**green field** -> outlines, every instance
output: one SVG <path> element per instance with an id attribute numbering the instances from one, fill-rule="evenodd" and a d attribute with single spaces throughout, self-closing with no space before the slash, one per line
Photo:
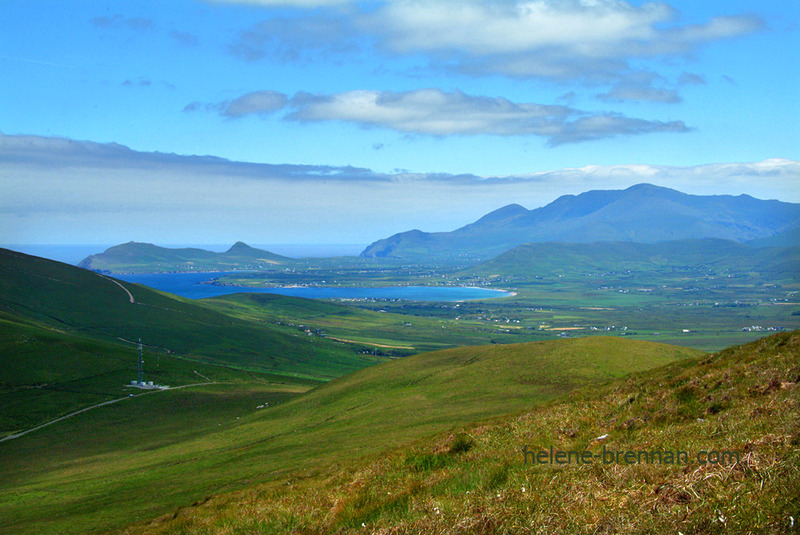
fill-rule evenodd
<path id="1" fill-rule="evenodd" d="M 330 315 L 312 315 L 303 321 L 340 337 L 375 335 L 375 342 L 387 345 L 409 345 L 427 350 L 448 346 L 532 341 L 572 336 L 615 335 L 688 346 L 711 351 L 754 340 L 770 333 L 800 328 L 800 248 L 757 248 L 721 240 L 690 240 L 660 244 L 615 243 L 597 244 L 535 244 L 519 247 L 486 263 L 467 267 L 449 267 L 382 263 L 370 266 L 368 259 L 341 260 L 336 264 L 319 263 L 309 268 L 280 272 L 238 274 L 223 276 L 219 283 L 249 286 L 318 285 L 323 280 L 327 286 L 452 285 L 488 287 L 515 292 L 514 297 L 458 303 L 424 303 L 366 299 L 346 304 L 364 309 L 403 315 L 406 320 L 364 320 L 363 327 L 333 321 Z M 261 309 L 279 306 L 277 300 Z"/>
<path id="2" fill-rule="evenodd" d="M 530 344 L 453 349 L 408 357 L 361 370 L 291 399 L 303 387 L 265 383 L 213 385 L 154 393 L 87 412 L 0 445 L 4 473 L 0 483 L 0 513 L 5 529 L 20 533 L 65 532 L 80 533 L 92 529 L 112 529 L 163 514 L 217 493 L 270 480 L 294 472 L 311 473 L 400 446 L 479 420 L 524 410 L 573 389 L 699 354 L 684 348 L 609 338 L 591 338 Z M 269 400 L 268 408 L 255 408 Z M 158 499 L 153 501 L 153 490 L 157 488 Z"/>

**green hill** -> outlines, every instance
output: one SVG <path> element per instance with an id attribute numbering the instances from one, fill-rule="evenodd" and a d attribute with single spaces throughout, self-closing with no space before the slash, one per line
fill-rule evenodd
<path id="1" fill-rule="evenodd" d="M 366 456 L 404 447 L 479 420 L 527 410 L 578 387 L 598 384 L 629 373 L 703 354 L 690 349 L 615 338 L 589 338 L 536 343 L 451 349 L 394 360 L 337 379 L 305 394 L 262 409 L 242 404 L 236 405 L 229 398 L 236 392 L 212 385 L 193 392 L 190 402 L 186 391 L 169 391 L 94 410 L 0 445 L 0 529 L 20 533 L 70 533 L 114 529 L 208 500 L 210 495 L 281 478 L 288 474 L 324 474 L 336 466 L 348 465 Z M 202 532 L 224 530 L 218 525 Z"/>
<path id="2" fill-rule="evenodd" d="M 89 256 L 79 263 L 79 267 L 106 273 L 140 273 L 251 270 L 275 269 L 293 264 L 293 259 L 248 246 L 242 242 L 238 242 L 225 252 L 217 253 L 197 248 L 166 248 L 147 243 L 129 242 L 109 248 L 105 252 Z"/>
<path id="3" fill-rule="evenodd" d="M 800 514 L 800 332 L 777 335 L 699 359 L 685 360 L 608 383 L 578 390 L 558 400 L 529 407 L 524 413 L 462 426 L 454 419 L 452 429 L 385 452 L 326 470 L 309 469 L 237 492 L 207 497 L 204 501 L 126 530 L 129 534 L 250 533 L 337 533 L 454 534 L 527 533 L 580 534 L 613 533 L 797 533 Z"/>
<path id="4" fill-rule="evenodd" d="M 671 241 L 653 244 L 622 242 L 574 243 L 536 243 L 521 245 L 493 259 L 472 268 L 468 272 L 486 275 L 511 275 L 523 277 L 554 273 L 644 271 L 671 270 L 676 271 L 701 268 L 719 273 L 737 273 L 758 272 L 764 275 L 779 275 L 783 277 L 797 278 L 800 273 L 800 246 L 755 248 L 732 241 L 715 239 Z"/>
<path id="5" fill-rule="evenodd" d="M 199 381 L 199 374 L 219 379 L 230 378 L 233 370 L 270 374 L 306 384 L 315 384 L 372 364 L 383 359 L 362 353 L 361 348 L 318 338 L 312 339 L 294 329 L 231 316 L 203 304 L 57 262 L 0 249 L 0 393 L 4 401 L 0 410 L 0 431 L 18 430 L 87 405 L 125 394 L 121 386 L 136 378 L 134 370 L 138 359 L 135 342 L 141 339 L 145 349 L 147 379 L 174 386 Z"/>

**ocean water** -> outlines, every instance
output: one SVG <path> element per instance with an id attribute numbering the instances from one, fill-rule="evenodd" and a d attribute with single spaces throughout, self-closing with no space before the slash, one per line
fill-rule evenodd
<path id="1" fill-rule="evenodd" d="M 140 283 L 150 287 L 192 299 L 197 299 L 235 293 L 270 293 L 301 297 L 323 299 L 327 298 L 342 299 L 387 299 L 448 302 L 505 297 L 508 293 L 504 291 L 470 287 L 298 287 L 272 288 L 252 288 L 203 284 L 226 273 L 159 273 L 155 274 L 138 274 L 114 275 L 114 277 L 130 282 Z M 4 248 L 75 265 L 88 256 L 102 252 L 112 245 L 101 244 L 47 245 L 0 245 Z M 256 244 L 252 246 L 294 258 L 309 257 L 357 256 L 364 247 L 360 245 L 279 244 L 267 245 Z M 196 247 L 218 252 L 226 250 L 230 245 L 172 245 L 168 247 Z"/>
<path id="2" fill-rule="evenodd" d="M 381 299 L 448 302 L 504 297 L 510 295 L 505 291 L 470 287 L 301 287 L 255 288 L 229 286 L 215 286 L 207 282 L 226 273 L 158 273 L 154 274 L 115 274 L 114 277 L 124 281 L 138 283 L 187 298 L 196 299 L 236 293 L 268 293 L 319 299 Z"/>

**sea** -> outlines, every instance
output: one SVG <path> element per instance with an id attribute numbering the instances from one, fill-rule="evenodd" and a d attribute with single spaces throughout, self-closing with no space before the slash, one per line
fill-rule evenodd
<path id="1" fill-rule="evenodd" d="M 166 273 L 144 274 L 115 274 L 114 277 L 127 282 L 136 283 L 191 299 L 197 299 L 237 293 L 267 293 L 317 299 L 358 300 L 401 300 L 439 302 L 449 302 L 506 297 L 511 294 L 505 291 L 473 287 L 431 287 L 409 286 L 371 287 L 345 287 L 303 286 L 260 288 L 215 285 L 208 282 L 227 273 Z"/>
<path id="2" fill-rule="evenodd" d="M 227 273 L 210 273 L 114 274 L 115 278 L 134 283 L 140 283 L 153 288 L 191 299 L 197 299 L 237 293 L 268 293 L 318 299 L 359 300 L 402 300 L 436 302 L 449 302 L 506 297 L 510 292 L 474 287 L 431 287 L 409 286 L 375 287 L 336 287 L 314 286 L 259 288 L 214 285 L 208 282 Z M 256 244 L 252 246 L 282 255 L 295 258 L 347 256 L 356 256 L 364 249 L 364 245 L 352 244 Z M 0 245 L 1 247 L 74 265 L 90 255 L 102 252 L 111 246 L 102 244 L 72 245 Z M 182 244 L 168 247 L 195 247 L 218 252 L 226 251 L 231 245 L 209 244 Z"/>

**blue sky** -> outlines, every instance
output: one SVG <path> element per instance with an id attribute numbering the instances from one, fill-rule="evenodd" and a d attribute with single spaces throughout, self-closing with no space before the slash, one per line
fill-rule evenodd
<path id="1" fill-rule="evenodd" d="M 0 20 L 0 237 L 0 243 L 115 243 L 133 240 L 160 243 L 367 243 L 405 229 L 452 230 L 512 201 L 534 209 L 562 195 L 650 182 L 698 194 L 743 194 L 800 203 L 799 6 L 795 0 L 774 1 L 470 0 L 465 1 L 229 0 L 99 1 L 4 0 Z"/>

